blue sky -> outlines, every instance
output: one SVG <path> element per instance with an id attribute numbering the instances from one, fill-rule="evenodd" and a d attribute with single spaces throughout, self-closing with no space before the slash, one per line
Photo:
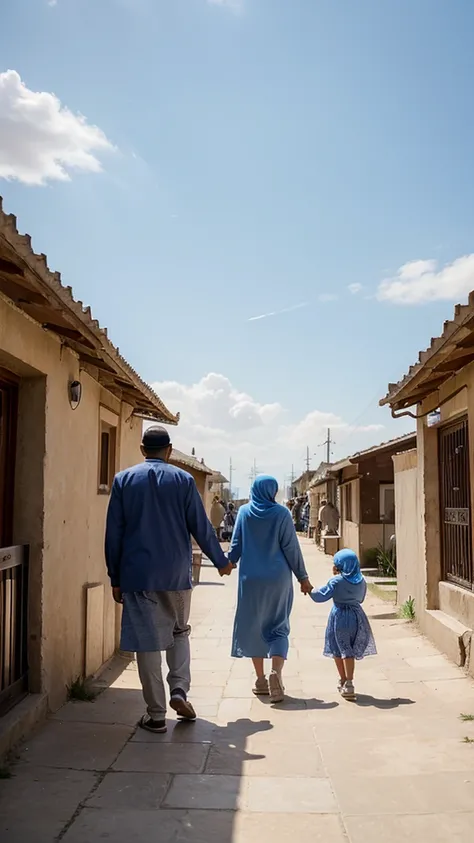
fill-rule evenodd
<path id="1" fill-rule="evenodd" d="M 0 12 L 0 71 L 16 70 L 36 108 L 34 122 L 15 111 L 20 91 L 18 78 L 9 77 L 0 96 L 0 187 L 7 210 L 17 214 L 20 229 L 31 233 L 34 247 L 92 309 L 126 357 L 184 419 L 174 438 L 179 447 L 195 449 L 223 471 L 233 455 L 238 486 L 244 487 L 253 455 L 261 468 L 278 474 L 302 469 L 306 444 L 317 464 L 325 426 L 335 427 L 335 457 L 405 432 L 411 425 L 396 423 L 376 405 L 389 382 L 400 378 L 474 284 L 474 172 L 473 159 L 474 5 L 465 0 L 195 0 L 27 0 L 16 0 Z M 72 119 L 50 105 L 53 92 Z"/>

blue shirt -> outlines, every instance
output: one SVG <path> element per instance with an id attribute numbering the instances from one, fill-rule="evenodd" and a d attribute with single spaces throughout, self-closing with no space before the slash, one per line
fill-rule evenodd
<path id="1" fill-rule="evenodd" d="M 282 573 L 287 573 L 291 581 L 291 571 L 299 581 L 308 578 L 302 553 L 289 510 L 285 507 L 276 503 L 260 516 L 251 514 L 251 504 L 240 506 L 228 555 L 229 560 L 235 563 L 241 560 L 239 578 L 273 580 L 278 581 Z"/>
<path id="2" fill-rule="evenodd" d="M 367 587 L 365 579 L 358 583 L 351 583 L 345 579 L 342 575 L 337 575 L 329 580 L 326 585 L 318 589 L 313 589 L 310 595 L 315 602 L 320 603 L 333 599 L 335 605 L 360 605 L 364 600 L 366 595 Z"/>
<path id="3" fill-rule="evenodd" d="M 192 535 L 205 554 L 218 569 L 225 567 L 228 563 L 207 516 L 194 480 L 188 473 L 161 460 L 148 458 L 146 461 L 117 474 L 113 482 L 107 517 L 105 551 L 108 573 L 113 587 L 120 587 L 123 593 L 138 591 L 178 591 L 192 588 Z"/>

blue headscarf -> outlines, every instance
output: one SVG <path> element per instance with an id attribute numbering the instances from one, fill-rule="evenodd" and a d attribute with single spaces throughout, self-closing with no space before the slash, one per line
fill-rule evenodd
<path id="1" fill-rule="evenodd" d="M 351 549 L 343 549 L 335 554 L 334 559 L 334 565 L 346 581 L 355 584 L 359 583 L 363 580 L 363 576 L 360 570 L 360 564 L 357 555 Z"/>
<path id="2" fill-rule="evenodd" d="M 250 492 L 250 513 L 255 516 L 261 517 L 266 515 L 270 509 L 278 505 L 275 500 L 278 490 L 278 482 L 274 477 L 267 475 L 258 475 L 253 483 Z"/>

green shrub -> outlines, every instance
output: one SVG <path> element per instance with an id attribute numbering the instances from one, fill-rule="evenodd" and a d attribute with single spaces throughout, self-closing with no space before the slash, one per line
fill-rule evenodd
<path id="1" fill-rule="evenodd" d="M 414 598 L 410 597 L 402 604 L 399 610 L 399 617 L 411 621 L 415 619 L 415 603 Z"/>

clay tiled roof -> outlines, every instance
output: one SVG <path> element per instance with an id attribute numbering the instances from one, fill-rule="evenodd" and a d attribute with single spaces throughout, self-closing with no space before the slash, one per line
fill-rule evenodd
<path id="1" fill-rule="evenodd" d="M 405 450 L 412 447 L 416 447 L 416 433 L 413 432 L 377 445 L 356 453 L 341 460 L 331 465 L 328 470 L 332 474 L 341 470 L 341 469 L 357 463 L 376 454 L 393 450 L 395 454 L 398 448 Z"/>
<path id="2" fill-rule="evenodd" d="M 17 229 L 15 216 L 4 213 L 0 196 L 0 292 L 9 299 L 21 310 L 40 324 L 46 330 L 55 333 L 63 343 L 77 353 L 84 369 L 116 396 L 133 406 L 135 414 L 148 419 L 174 424 L 179 422 L 179 414 L 175 415 L 168 409 L 151 387 L 144 382 L 108 338 L 107 333 L 92 316 L 90 309 L 74 299 L 71 287 L 62 286 L 60 273 L 49 271 L 45 254 L 37 254 L 32 250 L 30 235 L 20 235 Z"/>
<path id="3" fill-rule="evenodd" d="M 474 359 L 474 290 L 469 296 L 468 305 L 456 305 L 453 319 L 445 322 L 442 334 L 438 337 L 432 338 L 430 346 L 419 354 L 419 360 L 398 383 L 389 384 L 387 395 L 380 401 L 381 405 L 389 404 L 393 409 L 398 410 L 413 406 L 440 388 L 440 386 Z"/>
<path id="4" fill-rule="evenodd" d="M 207 475 L 213 475 L 214 471 L 192 455 L 188 455 L 174 448 L 173 448 L 170 460 L 173 463 L 179 464 L 203 473 Z"/>
<path id="5" fill-rule="evenodd" d="M 217 471 L 213 471 L 213 473 L 212 480 L 213 484 L 227 484 L 229 481 L 223 476 L 221 472 Z"/>

